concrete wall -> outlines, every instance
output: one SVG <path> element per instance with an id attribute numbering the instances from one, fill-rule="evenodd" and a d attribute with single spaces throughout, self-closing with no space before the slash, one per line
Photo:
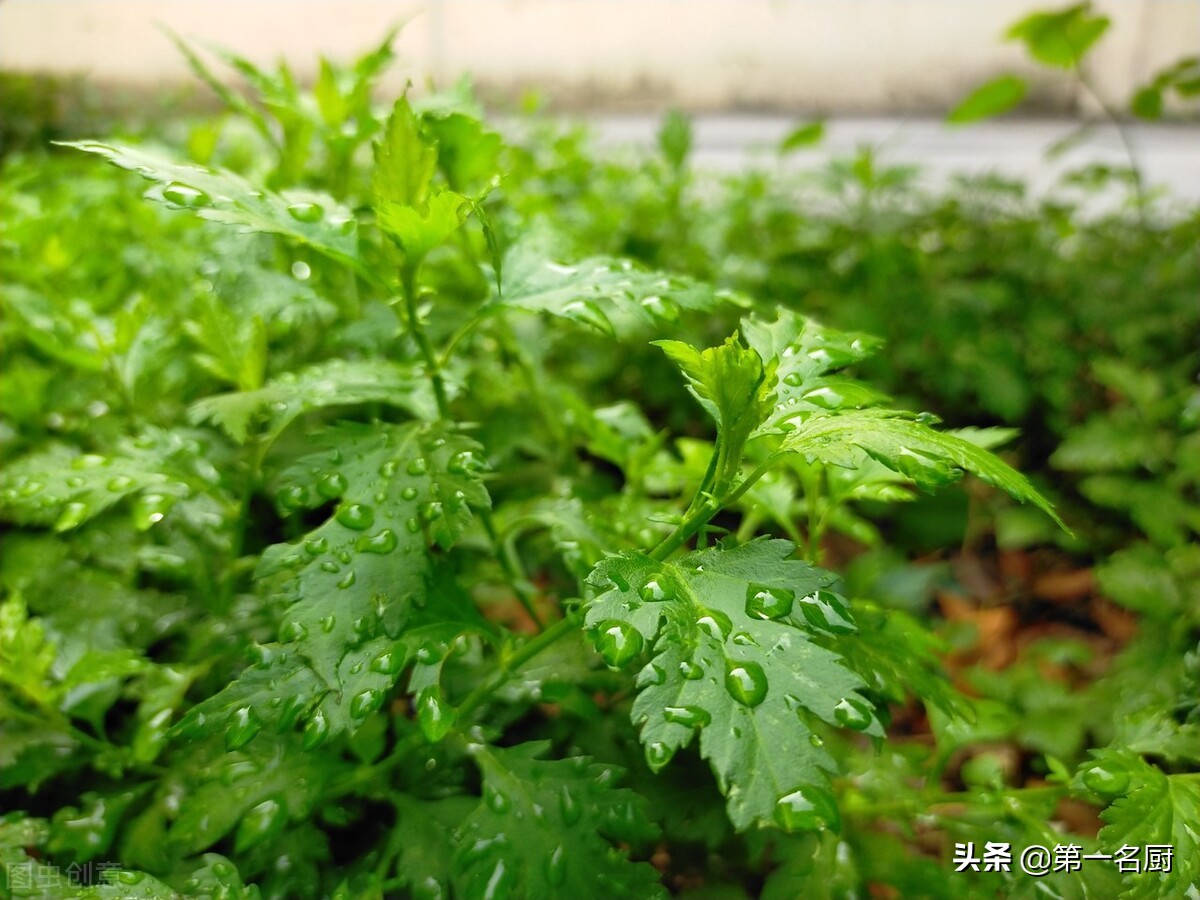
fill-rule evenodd
<path id="1" fill-rule="evenodd" d="M 311 74 L 316 51 L 346 60 L 378 41 L 389 25 L 408 21 L 396 45 L 400 58 L 388 86 L 396 90 L 408 79 L 446 84 L 469 72 L 485 96 L 516 97 L 534 88 L 558 107 L 653 110 L 672 103 L 691 110 L 760 109 L 813 112 L 942 112 L 979 82 L 1001 71 L 1026 72 L 1036 77 L 1035 100 L 1045 109 L 1072 112 L 1082 103 L 1069 79 L 1047 75 L 1026 63 L 1018 47 L 998 39 L 1008 24 L 1032 9 L 1063 4 L 1064 0 L 717 0 L 197 0 L 0 0 L 0 67 L 10 70 L 84 74 L 97 85 L 165 86 L 185 82 L 192 76 L 158 24 L 189 38 L 217 42 L 264 64 L 283 56 L 305 77 Z M 1115 23 L 1089 61 L 1090 74 L 1108 97 L 1120 103 L 1152 73 L 1182 55 L 1200 52 L 1199 0 L 1101 0 L 1097 4 Z"/>

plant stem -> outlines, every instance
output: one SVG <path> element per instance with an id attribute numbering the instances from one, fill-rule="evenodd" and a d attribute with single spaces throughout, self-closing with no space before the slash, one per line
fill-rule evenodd
<path id="1" fill-rule="evenodd" d="M 539 631 L 545 631 L 545 625 L 538 613 L 528 588 L 528 580 L 507 551 L 507 547 L 499 540 L 490 508 L 485 507 L 479 510 L 480 521 L 492 545 L 496 558 L 508 580 L 508 584 L 525 610 L 537 626 Z"/>
<path id="2" fill-rule="evenodd" d="M 426 364 L 438 407 L 439 418 L 448 419 L 448 404 L 444 382 L 441 375 L 441 367 L 420 321 L 417 306 L 416 281 L 417 265 L 407 261 L 401 268 L 401 285 L 406 307 L 409 329 L 421 352 Z"/>

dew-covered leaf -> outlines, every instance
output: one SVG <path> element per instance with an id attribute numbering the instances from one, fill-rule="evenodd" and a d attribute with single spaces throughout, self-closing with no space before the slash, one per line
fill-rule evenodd
<path id="1" fill-rule="evenodd" d="M 333 360 L 320 363 L 295 373 L 285 373 L 259 389 L 210 396 L 193 404 L 189 412 L 193 422 L 211 421 L 222 428 L 238 443 L 246 441 L 252 421 L 261 414 L 265 418 L 267 439 L 278 436 L 291 422 L 308 411 L 326 407 L 370 403 L 388 404 L 405 410 L 418 419 L 431 420 L 437 418 L 436 405 L 428 379 L 420 376 L 409 366 L 380 359 L 355 361 Z"/>
<path id="2" fill-rule="evenodd" d="M 624 846 L 642 844 L 657 837 L 658 829 L 649 818 L 644 799 L 631 791 L 614 787 L 622 770 L 585 759 L 539 760 L 549 750 L 549 742 L 532 742 L 509 748 L 482 748 L 474 755 L 483 775 L 483 799 L 457 830 L 455 885 L 459 896 L 470 898 L 509 896 L 545 897 L 592 896 L 641 898 L 666 896 L 658 873 L 650 864 L 631 861 Z"/>
<path id="3" fill-rule="evenodd" d="M 883 732 L 870 704 L 860 693 L 865 683 L 834 653 L 814 642 L 814 635 L 851 634 L 857 627 L 845 601 L 830 589 L 836 577 L 794 558 L 795 546 L 787 541 L 760 539 L 734 549 L 718 547 L 663 563 L 643 555 L 627 554 L 600 562 L 588 580 L 604 592 L 589 605 L 587 620 L 598 650 L 610 665 L 625 666 L 640 658 L 644 648 L 652 657 L 638 675 L 639 694 L 631 711 L 651 769 L 660 769 L 700 731 L 700 754 L 710 762 L 726 800 L 730 819 L 739 830 L 756 823 L 800 830 L 837 826 L 839 815 L 827 782 L 834 765 L 811 726 L 811 717 L 878 736 Z"/>

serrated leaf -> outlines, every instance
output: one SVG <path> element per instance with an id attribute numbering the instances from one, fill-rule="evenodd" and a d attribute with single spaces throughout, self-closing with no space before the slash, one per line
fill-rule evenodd
<path id="1" fill-rule="evenodd" d="M 437 149 L 434 143 L 425 139 L 421 132 L 420 121 L 413 111 L 407 97 L 402 97 L 395 103 L 384 133 L 375 146 L 375 166 L 373 174 L 373 189 L 376 208 L 389 204 L 423 209 L 429 198 L 430 188 L 437 163 Z"/>
<path id="2" fill-rule="evenodd" d="M 62 145 L 100 155 L 118 167 L 132 171 L 157 184 L 145 195 L 150 199 L 193 212 L 201 218 L 238 227 L 243 230 L 281 235 L 305 245 L 370 277 L 372 273 L 361 264 L 357 251 L 357 223 L 351 211 L 326 195 L 305 191 L 289 191 L 278 194 L 253 185 L 241 176 L 225 170 L 180 163 L 145 149 L 87 141 L 75 141 Z"/>
<path id="3" fill-rule="evenodd" d="M 760 427 L 774 408 L 775 388 L 775 365 L 772 359 L 765 364 L 758 352 L 742 345 L 735 334 L 721 346 L 701 351 L 679 341 L 661 341 L 655 342 L 681 370 L 689 382 L 689 390 L 717 424 L 719 444 L 722 458 L 718 463 L 717 485 L 729 485 L 740 468 L 743 448 L 750 435 Z"/>
<path id="4" fill-rule="evenodd" d="M 1006 74 L 986 82 L 975 89 L 962 100 L 946 117 L 946 121 L 951 124 L 960 125 L 971 123 L 1001 115 L 1016 107 L 1026 96 L 1028 89 L 1026 80 L 1018 76 Z"/>
<path id="5" fill-rule="evenodd" d="M 814 634 L 854 631 L 854 623 L 842 600 L 827 590 L 836 577 L 794 558 L 795 545 L 786 541 L 760 539 L 733 549 L 718 547 L 663 563 L 641 554 L 609 558 L 598 565 L 588 580 L 604 592 L 590 604 L 586 619 L 601 653 L 610 664 L 629 664 L 645 646 L 653 656 L 638 678 L 639 693 L 631 712 L 652 769 L 659 769 L 700 730 L 700 753 L 710 763 L 727 800 L 730 819 L 739 830 L 758 824 L 803 829 L 837 825 L 837 812 L 828 789 L 828 773 L 835 766 L 810 727 L 809 716 L 879 736 L 883 731 L 868 701 L 859 693 L 865 685 L 834 653 L 814 642 Z"/>
<path id="6" fill-rule="evenodd" d="M 437 191 L 420 208 L 391 201 L 376 202 L 377 225 L 399 245 L 411 263 L 419 262 L 433 249 L 445 242 L 463 223 L 472 207 L 467 197 L 451 191 Z"/>
<path id="7" fill-rule="evenodd" d="M 403 660 L 382 661 L 416 605 L 424 601 L 430 566 L 428 545 L 450 548 L 470 521 L 472 506 L 485 507 L 490 501 L 478 475 L 483 466 L 479 446 L 464 436 L 426 425 L 367 425 L 344 422 L 309 439 L 315 450 L 281 474 L 280 500 L 286 508 L 297 509 L 338 500 L 333 516 L 296 543 L 271 545 L 264 553 L 255 574 L 261 583 L 287 605 L 279 636 L 294 645 L 330 689 L 317 712 L 334 732 L 347 729 L 379 707 L 388 688 L 396 681 Z"/>
<path id="8" fill-rule="evenodd" d="M 188 413 L 193 422 L 211 421 L 223 429 L 238 443 L 244 443 L 249 433 L 251 422 L 262 413 L 266 413 L 266 438 L 269 443 L 299 416 L 319 408 L 366 403 L 383 403 L 404 409 L 417 418 L 429 421 L 437 419 L 437 407 L 428 379 L 419 375 L 409 366 L 380 359 L 354 361 L 332 360 L 320 363 L 295 373 L 286 373 L 258 390 L 214 395 L 194 403 Z"/>
<path id="9" fill-rule="evenodd" d="M 961 470 L 969 472 L 987 483 L 1004 490 L 1016 499 L 1036 506 L 1066 530 L 1065 525 L 1045 498 L 1020 474 L 989 452 L 953 434 L 939 432 L 896 411 L 884 410 L 864 410 L 836 415 L 814 415 L 787 436 L 782 445 L 783 451 L 799 453 L 807 460 L 852 468 L 856 463 L 856 451 L 861 450 L 880 462 L 914 480 L 919 486 L 932 487 L 953 481 Z"/>
<path id="10" fill-rule="evenodd" d="M 148 428 L 139 438 L 122 440 L 111 455 L 84 454 L 71 447 L 52 445 L 42 451 L 22 458 L 5 468 L 0 477 L 0 508 L 6 518 L 21 524 L 51 525 L 59 532 L 75 529 L 129 496 L 140 494 L 139 503 L 146 507 L 144 516 L 135 508 L 135 523 L 140 529 L 157 523 L 175 502 L 189 495 L 190 487 L 180 480 L 171 462 L 178 456 L 189 456 L 198 448 L 181 434 Z"/>
<path id="11" fill-rule="evenodd" d="M 504 259 L 504 294 L 491 300 L 493 307 L 503 306 L 544 313 L 578 322 L 605 334 L 622 336 L 636 330 L 658 325 L 676 323 L 685 312 L 700 312 L 713 309 L 725 302 L 740 303 L 738 299 L 688 278 L 640 269 L 632 261 L 603 257 L 593 257 L 571 264 L 558 263 L 548 258 L 539 240 L 530 240 L 514 246 Z"/>
<path id="12" fill-rule="evenodd" d="M 1138 861 L 1144 862 L 1143 849 L 1149 845 L 1172 848 L 1170 871 L 1144 871 L 1125 875 L 1123 897 L 1164 896 L 1183 896 L 1200 878 L 1200 778 L 1195 774 L 1168 775 L 1128 750 L 1093 751 L 1093 759 L 1081 765 L 1075 783 L 1104 798 L 1117 797 L 1100 815 L 1106 825 L 1099 831 L 1099 841 L 1106 852 L 1113 853 L 1125 846 L 1135 847 Z"/>
<path id="13" fill-rule="evenodd" d="M 644 843 L 658 836 L 642 798 L 630 791 L 613 787 L 622 770 L 580 758 L 556 760 L 537 759 L 548 751 L 550 742 L 532 742 L 509 748 L 482 748 L 474 755 L 483 775 L 483 800 L 456 832 L 456 893 L 469 900 L 497 896 L 552 897 L 559 896 L 666 897 L 658 872 L 647 863 L 633 862 L 617 844 Z"/>

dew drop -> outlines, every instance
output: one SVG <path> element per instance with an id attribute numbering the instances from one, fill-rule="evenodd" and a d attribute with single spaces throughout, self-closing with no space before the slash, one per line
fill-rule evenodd
<path id="1" fill-rule="evenodd" d="M 307 638 L 309 633 L 307 627 L 302 623 L 296 620 L 288 620 L 280 627 L 279 636 L 280 641 L 285 643 L 303 640 Z"/>
<path id="2" fill-rule="evenodd" d="M 107 464 L 108 460 L 103 456 L 95 454 L 83 454 L 72 459 L 71 468 L 78 470 L 89 470 L 101 467 Z"/>
<path id="3" fill-rule="evenodd" d="M 784 384 L 794 387 L 800 386 L 804 380 L 803 376 L 799 372 L 794 371 L 790 372 L 782 379 Z"/>
<path id="4" fill-rule="evenodd" d="M 304 551 L 310 555 L 317 556 L 328 550 L 328 540 L 323 537 L 306 540 L 304 544 Z"/>
<path id="5" fill-rule="evenodd" d="M 409 486 L 403 489 L 400 495 L 402 500 L 409 501 L 415 500 L 418 495 L 418 490 L 414 487 Z"/>
<path id="6" fill-rule="evenodd" d="M 364 718 L 380 706 L 383 698 L 381 692 L 373 689 L 367 689 L 354 696 L 350 705 L 350 715 L 355 718 Z"/>
<path id="7" fill-rule="evenodd" d="M 404 658 L 402 654 L 392 651 L 385 651 L 374 658 L 370 664 L 370 670 L 379 674 L 392 675 L 398 674 L 403 667 L 404 662 Z"/>
<path id="8" fill-rule="evenodd" d="M 562 885 L 566 881 L 567 869 L 567 862 L 565 850 L 562 844 L 558 844 L 546 860 L 545 872 L 547 883 L 555 887 Z"/>
<path id="9" fill-rule="evenodd" d="M 320 205 L 315 203 L 302 201 L 289 204 L 287 210 L 290 216 L 297 221 L 304 223 L 314 223 L 321 220 L 324 214 L 324 208 Z"/>
<path id="10" fill-rule="evenodd" d="M 140 531 L 145 531 L 162 520 L 175 502 L 174 498 L 162 494 L 152 493 L 145 493 L 136 498 L 131 509 L 131 519 L 135 528 Z"/>
<path id="11" fill-rule="evenodd" d="M 639 592 L 639 595 L 644 602 L 660 602 L 668 599 L 667 593 L 656 579 L 646 582 Z"/>
<path id="12" fill-rule="evenodd" d="M 857 630 L 846 607 L 839 596 L 831 591 L 821 590 L 799 599 L 800 610 L 807 622 L 814 627 L 835 634 L 848 634 Z"/>
<path id="13" fill-rule="evenodd" d="M 326 633 L 331 633 L 334 629 L 336 625 L 336 617 L 333 615 L 329 615 L 320 619 L 319 622 L 322 631 Z"/>
<path id="14" fill-rule="evenodd" d="M 636 657 L 642 650 L 644 643 L 642 636 L 632 625 L 614 620 L 601 622 L 597 627 L 596 648 L 609 666 L 615 668 L 622 667 Z"/>
<path id="15" fill-rule="evenodd" d="M 453 455 L 447 464 L 447 468 L 449 472 L 460 475 L 474 473 L 480 471 L 483 467 L 481 462 L 472 451 L 463 451 Z"/>
<path id="16" fill-rule="evenodd" d="M 190 185 L 174 181 L 162 188 L 162 197 L 176 207 L 193 209 L 207 206 L 211 203 L 211 199 L 207 193 Z"/>
<path id="17" fill-rule="evenodd" d="M 362 504 L 354 503 L 342 503 L 335 512 L 335 519 L 346 528 L 358 531 L 366 530 L 373 524 L 375 516 L 373 508 Z"/>
<path id="18" fill-rule="evenodd" d="M 704 668 L 699 664 L 691 661 L 685 660 L 679 663 L 679 672 L 686 680 L 693 681 L 703 678 L 704 674 Z"/>
<path id="19" fill-rule="evenodd" d="M 395 460 L 387 460 L 380 467 L 379 473 L 382 477 L 390 479 L 396 475 L 399 466 Z"/>
<path id="20" fill-rule="evenodd" d="M 490 784 L 486 784 L 483 791 L 485 803 L 492 812 L 502 815 L 510 810 L 511 806 L 511 802 L 507 796 Z"/>
<path id="21" fill-rule="evenodd" d="M 407 473 L 412 476 L 418 476 L 425 475 L 428 470 L 428 463 L 424 458 L 419 457 L 411 460 L 406 469 Z"/>
<path id="22" fill-rule="evenodd" d="M 729 660 L 726 667 L 725 682 L 726 688 L 734 699 L 749 707 L 757 706 L 765 699 L 768 689 L 768 683 L 761 665 L 751 661 L 739 661 Z"/>
<path id="23" fill-rule="evenodd" d="M 598 305 L 589 300 L 575 300 L 564 305 L 561 309 L 564 316 L 588 325 L 608 336 L 613 336 L 615 331 L 611 322 Z"/>
<path id="24" fill-rule="evenodd" d="M 225 744 L 227 751 L 232 751 L 244 746 L 258 734 L 262 727 L 262 721 L 250 706 L 244 706 L 234 710 L 227 722 L 225 736 Z"/>
<path id="25" fill-rule="evenodd" d="M 873 718 L 870 708 L 862 701 L 851 698 L 843 698 L 834 708 L 834 717 L 837 722 L 846 727 L 860 731 L 867 729 L 871 725 Z"/>
<path id="26" fill-rule="evenodd" d="M 432 522 L 442 517 L 443 513 L 443 506 L 441 502 L 435 501 L 432 501 L 421 504 L 418 510 L 419 517 L 426 522 Z"/>
<path id="27" fill-rule="evenodd" d="M 77 501 L 66 504 L 62 511 L 56 520 L 54 526 L 55 532 L 63 532 L 77 527 L 87 520 L 91 514 L 91 509 L 87 504 Z"/>
<path id="28" fill-rule="evenodd" d="M 66 479 L 66 483 L 69 488 L 76 489 L 82 487 L 84 484 L 84 479 L 79 476 L 72 476 Z"/>
<path id="29" fill-rule="evenodd" d="M 279 507 L 285 510 L 290 511 L 302 509 L 307 505 L 308 497 L 307 489 L 301 485 L 294 484 L 285 486 L 279 490 L 276 496 L 276 501 Z"/>
<path id="30" fill-rule="evenodd" d="M 712 723 L 711 715 L 705 710 L 699 707 L 691 706 L 665 706 L 663 710 L 663 718 L 668 722 L 688 728 L 702 728 Z"/>
<path id="31" fill-rule="evenodd" d="M 697 620 L 697 626 L 715 640 L 722 642 L 726 640 L 732 629 L 732 622 L 726 614 L 718 610 L 709 610 Z"/>
<path id="32" fill-rule="evenodd" d="M 647 763 L 652 772 L 658 772 L 668 764 L 674 755 L 675 750 L 664 742 L 654 741 L 647 744 L 645 752 Z"/>
<path id="33" fill-rule="evenodd" d="M 794 601 L 794 592 L 788 589 L 773 587 L 757 584 L 751 584 L 747 587 L 745 611 L 748 617 L 769 620 L 780 619 L 791 612 Z"/>
<path id="34" fill-rule="evenodd" d="M 418 723 L 423 735 L 431 743 L 439 742 L 452 728 L 457 718 L 456 710 L 444 702 L 435 688 L 429 688 L 420 693 L 417 703 Z"/>
<path id="35" fill-rule="evenodd" d="M 31 497 L 40 491 L 45 487 L 44 483 L 34 480 L 30 480 L 23 484 L 18 493 L 22 497 Z"/>
<path id="36" fill-rule="evenodd" d="M 738 646 L 759 646 L 758 643 L 752 635 L 746 632 L 738 632 L 733 635 L 732 639 L 732 643 Z"/>
<path id="37" fill-rule="evenodd" d="M 145 874 L 137 871 L 123 870 L 116 871 L 116 879 L 119 883 L 127 885 L 137 885 L 142 883 L 145 878 Z"/>
<path id="38" fill-rule="evenodd" d="M 382 555 L 393 552 L 399 543 L 397 537 L 392 529 L 386 528 L 374 535 L 361 537 L 356 541 L 355 548 L 358 552 L 370 553 Z"/>
<path id="39" fill-rule="evenodd" d="M 657 318 L 673 323 L 679 320 L 680 314 L 680 305 L 670 298 L 665 298 L 655 295 L 643 298 L 640 302 L 641 306 Z"/>
<path id="40" fill-rule="evenodd" d="M 415 517 L 410 517 L 406 520 L 405 525 L 406 529 L 411 533 L 415 534 L 421 531 L 421 525 L 419 520 Z"/>
<path id="41" fill-rule="evenodd" d="M 340 589 L 347 589 L 354 585 L 356 581 L 356 574 L 354 570 L 349 570 L 337 583 L 337 587 Z"/>
<path id="42" fill-rule="evenodd" d="M 330 725 L 327 718 L 322 710 L 317 710 L 308 721 L 304 729 L 302 744 L 303 749 L 312 750 L 324 743 L 328 737 L 330 730 Z"/>
<path id="43" fill-rule="evenodd" d="M 827 386 L 821 386 L 809 391 L 802 395 L 802 399 L 822 409 L 833 410 L 840 408 L 845 402 L 844 396 Z"/>
<path id="44" fill-rule="evenodd" d="M 345 476 L 339 472 L 333 472 L 325 475 L 317 482 L 316 489 L 318 493 L 324 498 L 329 499 L 334 499 L 339 497 L 348 489 L 348 482 Z"/>
<path id="45" fill-rule="evenodd" d="M 1114 771 L 1101 765 L 1095 765 L 1084 771 L 1082 778 L 1083 782 L 1088 789 L 1102 796 L 1113 796 L 1125 794 L 1130 782 L 1130 775 L 1124 771 Z"/>
<path id="46" fill-rule="evenodd" d="M 578 800 L 573 796 L 565 785 L 561 788 L 559 799 L 561 812 L 564 823 L 569 826 L 573 825 L 579 821 L 582 815 L 582 807 Z"/>
<path id="47" fill-rule="evenodd" d="M 340 566 L 331 560 L 326 560 L 321 563 L 319 567 L 322 571 L 333 574 L 340 572 Z"/>
<path id="48" fill-rule="evenodd" d="M 832 794 L 826 790 L 814 785 L 805 785 L 779 799 L 775 805 L 774 816 L 777 823 L 787 831 L 817 831 L 828 827 L 836 831 L 840 828 L 840 814 Z"/>

